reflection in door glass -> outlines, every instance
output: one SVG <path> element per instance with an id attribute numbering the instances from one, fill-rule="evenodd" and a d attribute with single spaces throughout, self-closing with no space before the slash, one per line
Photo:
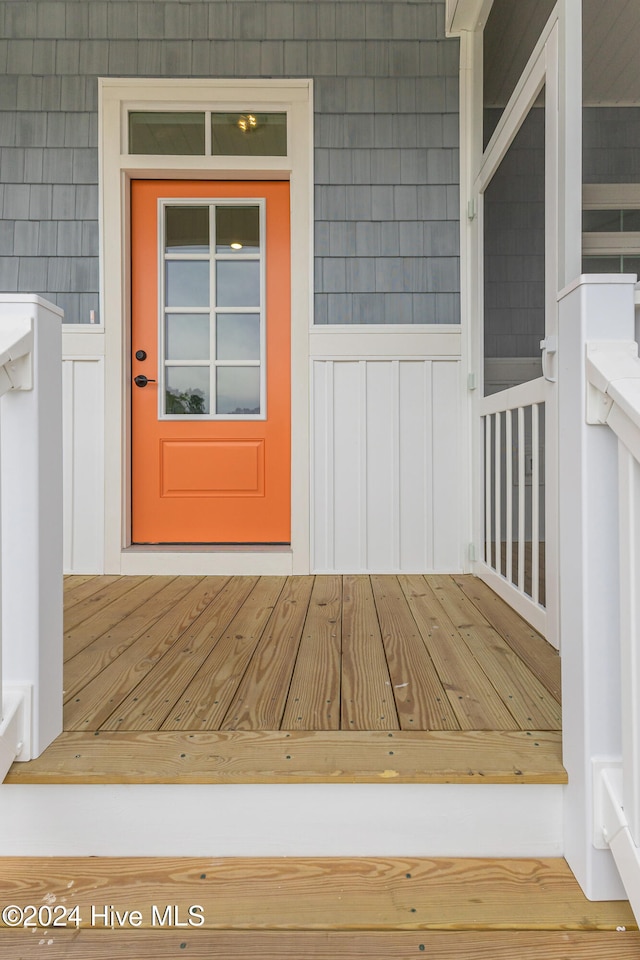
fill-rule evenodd
<path id="1" fill-rule="evenodd" d="M 166 413 L 170 415 L 185 415 L 191 417 L 210 413 L 210 390 L 209 367 L 206 367 L 167 367 L 166 372 L 165 390 L 166 398 Z"/>
<path id="2" fill-rule="evenodd" d="M 129 153 L 141 155 L 203 155 L 205 151 L 205 114 L 201 112 L 134 111 L 129 113 Z"/>
<path id="3" fill-rule="evenodd" d="M 260 360 L 260 317 L 258 313 L 250 314 L 233 313 L 231 314 L 218 314 L 216 321 L 216 355 L 219 360 Z"/>
<path id="4" fill-rule="evenodd" d="M 209 250 L 209 207 L 171 206 L 166 208 L 165 247 L 167 253 L 200 253 L 207 254 Z"/>
<path id="5" fill-rule="evenodd" d="M 259 208 L 255 206 L 225 206 L 216 207 L 216 251 L 228 253 L 236 252 L 246 254 L 259 252 L 260 242 Z"/>
<path id="6" fill-rule="evenodd" d="M 167 315 L 166 326 L 166 359 L 171 360 L 203 360 L 208 361 L 210 357 L 210 319 L 209 314 L 184 314 L 172 313 Z"/>
<path id="7" fill-rule="evenodd" d="M 259 366 L 249 367 L 217 367 L 217 412 L 221 414 L 251 414 L 255 415 L 260 413 L 260 370 Z"/>
<path id="8" fill-rule="evenodd" d="M 255 113 L 251 112 L 241 113 L 211 113 L 212 137 L 212 155 L 243 156 L 285 156 L 287 152 L 287 117 L 285 113 Z"/>
<path id="9" fill-rule="evenodd" d="M 217 305 L 221 307 L 248 307 L 260 305 L 260 263 L 258 259 L 238 261 L 221 260 L 216 263 L 216 293 Z"/>
<path id="10" fill-rule="evenodd" d="M 170 260 L 166 262 L 166 279 L 165 302 L 167 306 L 186 307 L 198 306 L 209 307 L 209 261 Z"/>
<path id="11" fill-rule="evenodd" d="M 234 199 L 230 201 L 210 199 L 179 204 L 174 200 L 167 201 L 161 217 L 161 275 L 163 279 L 160 340 L 164 381 L 160 392 L 164 400 L 162 415 L 170 417 L 259 417 L 265 415 L 264 380 L 262 374 L 265 328 L 263 293 L 264 276 L 263 201 Z"/>

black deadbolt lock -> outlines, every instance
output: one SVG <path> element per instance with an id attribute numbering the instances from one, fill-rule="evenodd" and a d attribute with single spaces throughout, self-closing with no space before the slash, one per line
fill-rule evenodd
<path id="1" fill-rule="evenodd" d="M 142 350 L 138 350 L 135 352 L 135 356 L 136 360 L 141 361 L 145 360 L 147 358 L 147 354 L 146 351 Z"/>

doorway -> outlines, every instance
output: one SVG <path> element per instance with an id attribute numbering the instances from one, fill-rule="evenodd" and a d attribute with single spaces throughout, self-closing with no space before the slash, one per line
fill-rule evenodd
<path id="1" fill-rule="evenodd" d="M 552 643 L 558 647 L 557 498 L 557 367 L 558 213 L 558 19 L 552 16 L 505 109 L 485 110 L 485 123 L 491 131 L 476 180 L 480 220 L 477 235 L 478 288 L 481 293 L 481 316 L 484 396 L 478 402 L 478 444 L 483 461 L 482 482 L 477 501 L 478 543 L 476 573 Z"/>
<path id="2" fill-rule="evenodd" d="M 289 543 L 291 538 L 290 238 L 288 181 L 131 180 L 131 389 L 132 539 L 134 543 Z"/>

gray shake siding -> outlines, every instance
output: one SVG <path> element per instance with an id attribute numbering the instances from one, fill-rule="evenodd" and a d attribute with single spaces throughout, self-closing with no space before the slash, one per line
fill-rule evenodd
<path id="1" fill-rule="evenodd" d="M 444 0 L 406 0 L 402 2 L 359 0 L 256 0 L 161 2 L 157 0 L 9 0 L 0 5 L 0 291 L 39 292 L 63 307 L 69 322 L 89 322 L 89 310 L 98 310 L 97 149 L 97 76 L 174 77 L 313 77 L 315 84 L 315 319 L 316 323 L 444 323 L 459 322 L 458 129 L 458 43 L 444 38 Z"/>

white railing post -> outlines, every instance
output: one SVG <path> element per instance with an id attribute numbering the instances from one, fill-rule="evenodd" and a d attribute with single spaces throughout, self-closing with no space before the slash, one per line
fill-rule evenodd
<path id="1" fill-rule="evenodd" d="M 620 748 L 617 754 L 594 759 L 594 787 L 596 799 L 596 815 L 594 827 L 594 845 L 611 850 L 636 918 L 640 918 L 640 734 L 640 599 L 637 582 L 640 562 L 640 362 L 637 342 L 600 340 L 587 343 L 586 366 L 588 383 L 587 412 L 590 423 L 606 425 L 617 438 L 618 452 L 618 483 L 617 494 L 619 554 L 619 648 L 621 687 L 619 715 L 621 723 Z"/>
<path id="2" fill-rule="evenodd" d="M 22 760 L 37 756 L 62 729 L 62 427 L 61 404 L 61 310 L 34 295 L 0 295 L 0 335 L 26 322 L 32 331 L 33 346 L 25 362 L 29 364 L 33 382 L 30 389 L 9 389 L 0 400 L 1 435 L 0 450 L 2 629 L 2 690 L 6 725 L 9 710 L 22 715 L 20 751 L 16 758 Z M 4 751 L 0 740 L 0 762 L 8 760 Z"/>
<path id="3" fill-rule="evenodd" d="M 586 343 L 597 340 L 618 341 L 633 340 L 634 286 L 632 277 L 590 276 L 580 278 L 559 294 L 559 472 L 560 482 L 559 527 L 561 645 L 563 690 L 563 761 L 570 778 L 565 793 L 565 858 L 590 899 L 613 899 L 626 896 L 610 851 L 594 847 L 595 799 L 592 759 L 602 755 L 620 755 L 620 627 L 617 439 L 609 427 L 587 422 Z"/>

